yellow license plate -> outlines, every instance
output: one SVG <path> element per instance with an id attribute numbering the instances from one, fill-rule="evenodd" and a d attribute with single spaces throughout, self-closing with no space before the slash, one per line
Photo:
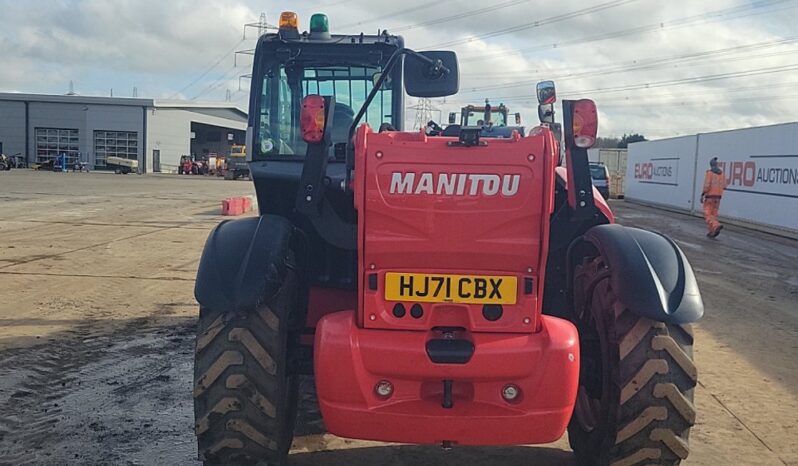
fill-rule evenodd
<path id="1" fill-rule="evenodd" d="M 388 272 L 385 277 L 385 299 L 389 301 L 434 302 L 447 302 L 469 304 L 515 304 L 517 299 L 517 276 L 489 276 L 401 273 Z"/>

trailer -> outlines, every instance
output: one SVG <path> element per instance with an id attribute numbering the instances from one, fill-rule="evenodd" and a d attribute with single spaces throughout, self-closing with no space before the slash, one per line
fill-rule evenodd
<path id="1" fill-rule="evenodd" d="M 114 172 L 117 174 L 128 174 L 132 172 L 138 172 L 138 161 L 133 159 L 121 158 L 123 157 L 108 156 L 106 160 L 107 165 L 110 167 L 114 167 Z"/>

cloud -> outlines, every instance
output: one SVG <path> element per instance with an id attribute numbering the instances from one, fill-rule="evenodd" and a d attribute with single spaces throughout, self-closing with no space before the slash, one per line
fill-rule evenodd
<path id="1" fill-rule="evenodd" d="M 798 75 L 788 67 L 798 64 L 798 40 L 784 41 L 797 35 L 792 18 L 798 9 L 794 1 L 766 0 L 752 3 L 739 0 L 724 0 L 659 2 L 651 0 L 597 0 L 589 5 L 579 0 L 540 2 L 529 0 L 497 0 L 477 4 L 468 0 L 410 1 L 404 4 L 382 0 L 321 0 L 302 2 L 279 0 L 268 5 L 267 20 L 275 24 L 280 11 L 297 8 L 303 26 L 314 12 L 327 12 L 333 32 L 348 24 L 346 32 L 400 30 L 409 46 L 417 48 L 452 42 L 461 59 L 461 94 L 435 103 L 443 115 L 468 103 L 480 103 L 487 97 L 522 113 L 527 126 L 535 122 L 534 82 L 553 76 L 562 96 L 594 97 L 600 107 L 604 136 L 638 131 L 652 137 L 798 120 Z M 252 40 L 242 41 L 244 23 L 256 21 L 264 5 L 259 1 L 229 0 L 72 0 L 28 2 L 0 0 L 5 25 L 0 31 L 0 61 L 11 66 L 0 67 L 0 90 L 64 93 L 71 78 L 83 93 L 105 93 L 111 87 L 129 89 L 138 85 L 141 95 L 167 97 L 176 94 L 185 98 L 222 99 L 230 89 L 235 102 L 246 105 L 246 90 L 238 92 L 239 75 L 248 73 L 247 56 L 238 55 L 240 68 L 233 68 L 233 47 L 252 48 Z M 768 73 L 731 77 L 734 73 L 770 69 Z M 599 12 L 570 14 L 601 5 L 608 5 Z M 513 33 L 495 33 L 513 27 Z M 478 15 L 468 12 L 490 8 Z"/>

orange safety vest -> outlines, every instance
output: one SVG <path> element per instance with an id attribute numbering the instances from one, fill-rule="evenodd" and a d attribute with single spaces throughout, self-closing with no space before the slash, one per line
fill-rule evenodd
<path id="1" fill-rule="evenodd" d="M 721 198 L 727 183 L 723 172 L 716 174 L 711 170 L 707 170 L 705 176 L 704 185 L 702 193 L 708 198 Z"/>

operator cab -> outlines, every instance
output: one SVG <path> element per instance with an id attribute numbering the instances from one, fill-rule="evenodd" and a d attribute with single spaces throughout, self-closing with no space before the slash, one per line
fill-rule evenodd
<path id="1" fill-rule="evenodd" d="M 402 131 L 404 124 L 404 90 L 417 97 L 432 96 L 436 91 L 434 85 L 413 88 L 412 79 L 403 80 L 403 76 L 417 76 L 427 72 L 415 63 L 433 63 L 429 57 L 404 49 L 403 38 L 383 32 L 377 35 L 330 34 L 326 15 L 313 15 L 309 32 L 299 33 L 296 14 L 288 12 L 281 15 L 279 31 L 260 36 L 255 52 L 250 103 L 247 152 L 261 215 L 276 215 L 289 219 L 297 228 L 303 240 L 297 247 L 307 259 L 305 274 L 311 284 L 331 288 L 355 289 L 357 285 L 357 253 L 354 243 L 357 221 L 353 195 L 349 181 L 353 167 L 353 148 L 351 144 L 355 124 L 366 123 L 373 129 Z M 305 141 L 302 125 L 303 101 L 308 96 L 324 97 L 324 107 L 333 109 L 329 116 L 324 109 L 320 116 L 327 144 L 323 148 Z M 312 205 L 301 205 L 301 199 L 313 199 Z M 414 59 L 404 60 L 404 55 L 415 55 Z M 438 83 L 448 85 L 447 80 Z"/>

